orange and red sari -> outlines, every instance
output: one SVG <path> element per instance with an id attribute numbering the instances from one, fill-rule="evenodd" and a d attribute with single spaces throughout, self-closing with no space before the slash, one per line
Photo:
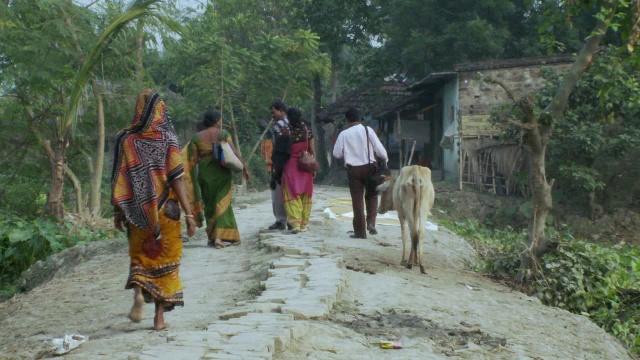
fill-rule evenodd
<path id="1" fill-rule="evenodd" d="M 176 195 L 171 188 L 171 183 L 184 175 L 183 161 L 177 137 L 167 113 L 165 105 L 156 92 L 147 90 L 138 97 L 133 124 L 118 134 L 115 148 L 112 178 L 112 205 L 124 215 L 128 229 L 129 251 L 131 259 L 130 272 L 125 288 L 140 286 L 147 302 L 156 301 L 164 304 L 166 312 L 178 305 L 183 306 L 183 293 L 178 273 L 182 251 L 180 209 Z"/>

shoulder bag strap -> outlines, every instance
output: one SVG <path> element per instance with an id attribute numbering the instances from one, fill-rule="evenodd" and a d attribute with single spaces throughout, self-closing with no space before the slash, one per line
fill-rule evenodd
<path id="1" fill-rule="evenodd" d="M 365 130 L 365 133 L 367 141 L 367 163 L 370 164 L 371 164 L 370 159 L 370 149 L 371 145 L 370 144 L 370 140 L 368 131 L 367 127 L 363 124 L 362 124 Z"/>

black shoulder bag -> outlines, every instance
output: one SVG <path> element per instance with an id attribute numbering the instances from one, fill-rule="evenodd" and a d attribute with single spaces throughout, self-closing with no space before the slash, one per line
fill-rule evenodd
<path id="1" fill-rule="evenodd" d="M 390 173 L 386 161 L 385 161 L 374 154 L 374 158 L 376 159 L 376 163 L 370 163 L 371 171 L 366 186 L 370 190 L 375 191 L 376 188 L 384 182 L 384 175 L 389 175 Z M 367 161 L 370 161 L 370 155 L 371 147 L 368 129 L 364 124 L 362 124 L 365 130 L 365 134 L 367 139 Z"/>

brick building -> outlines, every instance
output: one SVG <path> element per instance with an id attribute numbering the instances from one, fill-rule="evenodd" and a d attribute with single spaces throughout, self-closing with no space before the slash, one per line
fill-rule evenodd
<path id="1" fill-rule="evenodd" d="M 372 88 L 356 90 L 339 99 L 323 112 L 323 120 L 330 122 L 335 119 L 326 114 L 337 114 L 346 104 L 362 108 L 369 125 L 376 128 L 390 155 L 390 167 L 397 169 L 402 165 L 419 163 L 431 165 L 434 180 L 456 180 L 462 184 L 473 184 L 484 187 L 493 192 L 507 194 L 519 191 L 518 173 L 526 164 L 526 151 L 521 144 L 505 144 L 496 140 L 500 130 L 488 121 L 495 106 L 511 103 L 505 92 L 501 87 L 483 82 L 480 76 L 490 76 L 501 81 L 517 94 L 531 93 L 544 85 L 539 71 L 545 67 L 561 72 L 567 70 L 575 60 L 573 55 L 550 56 L 458 64 L 449 72 L 432 73 L 422 80 L 410 85 L 387 83 L 386 87 L 379 84 Z M 377 96 L 362 96 L 366 91 L 378 94 Z"/>

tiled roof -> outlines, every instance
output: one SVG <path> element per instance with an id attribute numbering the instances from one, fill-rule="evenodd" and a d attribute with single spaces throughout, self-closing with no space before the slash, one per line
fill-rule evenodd
<path id="1" fill-rule="evenodd" d="M 370 115 L 374 117 L 387 112 L 395 108 L 397 104 L 412 96 L 412 92 L 408 90 L 410 84 L 392 81 L 373 81 L 346 93 L 339 97 L 336 101 L 320 111 L 318 115 L 318 119 L 324 122 L 333 122 L 344 118 L 344 113 L 351 107 L 357 108 L 363 116 Z"/>

